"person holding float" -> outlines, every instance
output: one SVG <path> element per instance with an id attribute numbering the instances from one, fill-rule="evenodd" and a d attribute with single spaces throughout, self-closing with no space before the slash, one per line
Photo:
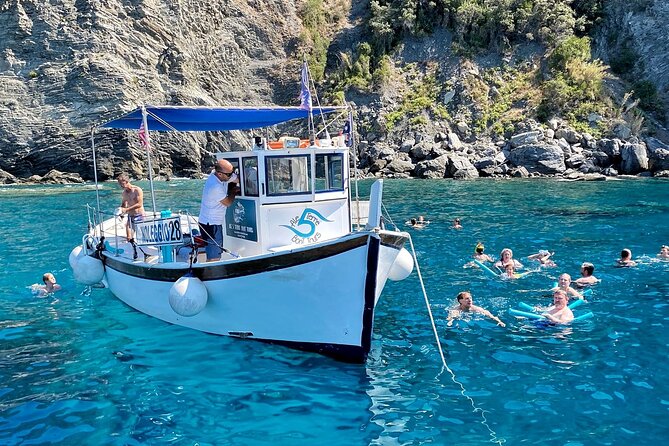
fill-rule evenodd
<path id="1" fill-rule="evenodd" d="M 473 259 L 480 262 L 487 262 L 494 263 L 494 260 L 488 255 L 484 253 L 485 247 L 480 241 L 476 246 L 475 249 L 473 256 Z"/>

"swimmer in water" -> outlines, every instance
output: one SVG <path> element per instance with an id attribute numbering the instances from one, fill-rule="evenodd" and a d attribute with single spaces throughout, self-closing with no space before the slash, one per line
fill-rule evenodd
<path id="1" fill-rule="evenodd" d="M 665 260 L 669 260 L 669 246 L 665 245 L 662 245 L 658 254 L 657 253 L 657 258 Z"/>
<path id="2" fill-rule="evenodd" d="M 452 228 L 455 229 L 461 229 L 463 228 L 461 224 L 461 222 L 459 218 L 455 218 L 453 224 Z"/>
<path id="3" fill-rule="evenodd" d="M 56 283 L 56 278 L 52 273 L 48 272 L 43 275 L 43 281 L 44 285 L 38 285 L 36 284 L 31 287 L 34 293 L 40 296 L 45 296 L 48 294 L 61 290 L 61 286 Z"/>
<path id="4" fill-rule="evenodd" d="M 526 257 L 530 260 L 534 260 L 539 262 L 541 266 L 548 267 L 556 267 L 557 265 L 550 257 L 555 254 L 546 250 L 541 250 L 537 253 Z"/>
<path id="5" fill-rule="evenodd" d="M 501 277 L 505 279 L 516 279 L 517 277 L 514 266 L 513 262 L 509 262 L 504 265 L 504 273 L 501 274 Z"/>
<path id="6" fill-rule="evenodd" d="M 498 326 L 505 327 L 505 324 L 497 317 L 493 315 L 487 310 L 479 306 L 473 305 L 473 299 L 471 293 L 467 291 L 463 291 L 457 295 L 458 307 L 449 310 L 448 313 L 447 326 L 452 326 L 453 320 L 460 317 L 465 313 L 479 313 L 495 321 Z"/>
<path id="7" fill-rule="evenodd" d="M 542 313 L 544 317 L 552 322 L 559 324 L 565 324 L 571 322 L 574 318 L 573 312 L 571 310 L 567 305 L 568 300 L 568 296 L 566 292 L 560 289 L 561 290 L 555 290 L 553 294 L 553 303 L 552 307 L 549 307 L 546 312 Z"/>
<path id="8" fill-rule="evenodd" d="M 617 260 L 617 266 L 622 267 L 632 267 L 637 266 L 636 262 L 632 260 L 632 253 L 630 249 L 625 248 L 621 251 L 621 255 L 620 259 Z"/>
<path id="9" fill-rule="evenodd" d="M 551 290 L 552 291 L 562 290 L 566 293 L 568 297 L 576 297 L 577 299 L 584 300 L 584 296 L 575 289 L 571 287 L 571 276 L 566 273 L 559 275 L 558 281 L 558 285 Z"/>
<path id="10" fill-rule="evenodd" d="M 512 250 L 508 248 L 504 248 L 500 254 L 500 259 L 495 264 L 496 268 L 505 269 L 505 265 L 510 262 L 513 262 L 514 269 L 519 269 L 524 267 L 519 261 L 513 259 L 513 254 Z"/>
<path id="11" fill-rule="evenodd" d="M 592 285 L 596 284 L 601 281 L 593 275 L 594 271 L 594 265 L 588 262 L 584 262 L 581 266 L 581 277 L 574 281 L 575 284 L 580 287 Z"/>
<path id="12" fill-rule="evenodd" d="M 479 242 L 476 246 L 475 249 L 473 256 L 474 259 L 480 262 L 493 262 L 493 259 L 488 255 L 484 253 L 485 247 L 482 243 Z"/>

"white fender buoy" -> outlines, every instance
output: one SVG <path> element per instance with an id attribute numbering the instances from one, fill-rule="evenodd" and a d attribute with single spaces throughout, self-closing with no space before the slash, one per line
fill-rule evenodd
<path id="1" fill-rule="evenodd" d="M 200 279 L 189 274 L 187 274 L 176 281 L 170 290 L 169 297 L 169 303 L 174 312 L 181 316 L 188 317 L 194 316 L 203 310 L 207 303 L 208 297 L 208 293 L 204 284 Z"/>
<path id="2" fill-rule="evenodd" d="M 414 266 L 413 258 L 409 251 L 404 248 L 402 248 L 399 253 L 392 265 L 389 271 L 388 278 L 394 281 L 400 281 L 406 279 L 410 275 L 413 270 Z"/>
<path id="3" fill-rule="evenodd" d="M 101 260 L 97 258 L 87 255 L 85 255 L 80 257 L 73 268 L 74 278 L 79 282 L 85 285 L 93 285 L 99 283 L 103 278 L 105 273 L 104 266 Z"/>
<path id="4" fill-rule="evenodd" d="M 76 265 L 80 259 L 84 255 L 83 252 L 83 245 L 79 245 L 74 248 L 73 249 L 69 255 L 69 263 L 72 269 L 74 270 Z"/>

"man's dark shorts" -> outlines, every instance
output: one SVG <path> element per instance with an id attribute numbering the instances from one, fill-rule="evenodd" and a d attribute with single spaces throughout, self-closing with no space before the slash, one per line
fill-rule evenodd
<path id="1" fill-rule="evenodd" d="M 223 225 L 212 225 L 200 223 L 199 225 L 202 238 L 207 244 L 205 249 L 207 260 L 221 258 L 223 242 Z"/>

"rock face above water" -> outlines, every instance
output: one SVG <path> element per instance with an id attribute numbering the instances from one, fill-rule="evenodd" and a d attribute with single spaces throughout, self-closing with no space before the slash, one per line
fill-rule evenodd
<path id="1" fill-rule="evenodd" d="M 286 103 L 298 91 L 299 69 L 297 62 L 290 62 L 287 51 L 295 51 L 300 29 L 295 3 L 280 0 L 250 1 L 232 0 L 217 4 L 195 0 L 180 6 L 171 2 L 97 1 L 29 2 L 18 0 L 0 5 L 0 169 L 17 176 L 44 175 L 52 169 L 80 173 L 85 179 L 91 179 L 90 130 L 94 125 L 143 104 L 226 105 L 249 103 Z M 224 136 L 203 134 L 157 137 L 160 150 L 156 157 L 161 170 L 170 174 L 193 176 L 209 166 L 209 153 L 244 142 L 239 134 Z M 146 176 L 143 166 L 143 156 L 134 133 L 113 131 L 101 135 L 98 143 L 102 180 L 124 169 L 134 176 Z"/>

